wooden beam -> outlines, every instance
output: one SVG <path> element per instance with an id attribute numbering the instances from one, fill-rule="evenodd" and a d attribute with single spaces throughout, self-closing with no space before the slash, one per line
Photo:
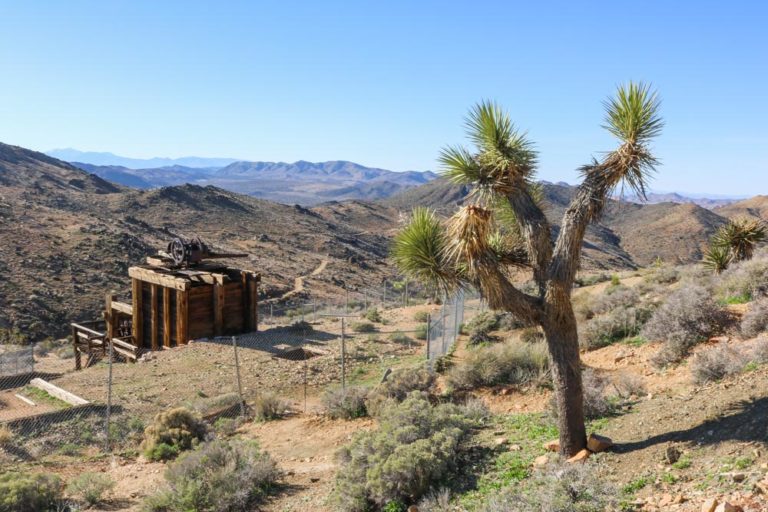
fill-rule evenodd
<path id="1" fill-rule="evenodd" d="M 106 332 L 107 339 L 111 339 L 114 335 L 116 324 L 117 319 L 113 312 L 112 302 L 117 297 L 111 293 L 107 293 L 105 297 L 105 310 Z"/>
<path id="2" fill-rule="evenodd" d="M 151 294 L 150 319 L 151 346 L 152 350 L 159 350 L 159 323 L 158 284 L 150 284 Z"/>
<path id="3" fill-rule="evenodd" d="M 72 337 L 73 347 L 75 358 L 75 370 L 81 370 L 81 355 L 78 349 L 77 344 L 77 332 L 76 328 L 72 325 Z"/>
<path id="4" fill-rule="evenodd" d="M 191 284 L 186 278 L 177 277 L 172 275 L 160 273 L 156 270 L 140 267 L 129 267 L 129 277 L 150 283 L 179 290 L 185 290 L 189 288 Z"/>
<path id="5" fill-rule="evenodd" d="M 250 331 L 258 331 L 258 280 L 251 278 L 248 281 L 248 290 L 249 301 L 248 299 L 249 308 L 248 315 L 249 323 L 248 327 Z"/>
<path id="6" fill-rule="evenodd" d="M 133 308 L 131 304 L 127 304 L 122 302 L 118 302 L 113 299 L 111 305 L 113 311 L 117 312 L 131 316 L 133 315 Z"/>
<path id="7" fill-rule="evenodd" d="M 188 291 L 184 290 L 177 290 L 177 343 L 180 345 L 185 345 L 188 341 L 188 312 L 189 306 Z"/>
<path id="8" fill-rule="evenodd" d="M 220 336 L 224 334 L 224 316 L 225 294 L 225 287 L 221 284 L 215 284 L 213 287 L 213 300 L 214 322 L 214 336 Z"/>
<path id="9" fill-rule="evenodd" d="M 142 294 L 142 281 L 137 278 L 132 278 L 132 308 L 133 312 L 132 325 L 133 337 L 136 347 L 143 348 L 143 316 L 142 303 L 143 299 Z"/>
<path id="10" fill-rule="evenodd" d="M 84 405 L 89 403 L 88 401 L 48 382 L 40 378 L 35 378 L 30 381 L 30 385 L 46 392 L 50 395 L 71 405 Z"/>
<path id="11" fill-rule="evenodd" d="M 163 346 L 170 348 L 171 346 L 171 288 L 163 288 Z"/>

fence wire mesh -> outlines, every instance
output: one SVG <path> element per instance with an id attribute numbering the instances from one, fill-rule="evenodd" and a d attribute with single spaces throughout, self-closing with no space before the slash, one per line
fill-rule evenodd
<path id="1" fill-rule="evenodd" d="M 229 431 L 244 421 L 322 410 L 321 397 L 324 390 L 378 382 L 389 367 L 432 360 L 447 353 L 455 342 L 467 313 L 479 311 L 478 302 L 462 293 L 444 302 L 438 309 L 413 291 L 386 286 L 377 294 L 370 291 L 349 293 L 337 301 L 298 300 L 261 305 L 259 332 L 197 340 L 185 346 L 160 351 L 137 349 L 135 363 L 104 341 L 103 346 L 95 338 L 91 356 L 81 355 L 81 370 L 76 370 L 72 340 L 49 341 L 31 346 L 0 345 L 0 468 L 21 461 L 34 461 L 52 454 L 66 458 L 105 452 L 122 452 L 140 447 L 144 431 L 157 415 L 182 406 L 200 416 L 215 431 Z"/>

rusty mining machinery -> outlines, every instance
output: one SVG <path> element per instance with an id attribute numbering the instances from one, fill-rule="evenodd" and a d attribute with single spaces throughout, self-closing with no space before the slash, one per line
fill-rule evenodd
<path id="1" fill-rule="evenodd" d="M 188 239 L 178 237 L 169 242 L 166 252 L 161 252 L 161 256 L 170 259 L 175 267 L 182 267 L 186 268 L 195 266 L 206 260 L 214 259 L 237 258 L 246 258 L 249 254 L 235 253 L 216 253 L 199 237 Z"/>

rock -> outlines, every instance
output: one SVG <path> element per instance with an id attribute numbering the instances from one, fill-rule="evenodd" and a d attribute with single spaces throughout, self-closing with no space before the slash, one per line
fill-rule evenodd
<path id="1" fill-rule="evenodd" d="M 587 444 L 587 449 L 594 453 L 599 453 L 607 450 L 613 446 L 613 443 L 611 439 L 607 437 L 598 435 L 593 433 L 588 437 Z"/>
<path id="2" fill-rule="evenodd" d="M 416 505 L 412 505 L 408 507 L 407 512 L 419 512 L 419 508 Z"/>
<path id="3" fill-rule="evenodd" d="M 568 459 L 567 460 L 568 463 L 580 463 L 584 462 L 588 459 L 591 454 L 590 450 L 584 449 Z"/>
<path id="4" fill-rule="evenodd" d="M 727 502 L 724 502 L 716 507 L 714 512 L 743 512 L 742 507 L 731 504 Z"/>
<path id="5" fill-rule="evenodd" d="M 534 459 L 533 466 L 535 467 L 539 467 L 547 465 L 549 461 L 549 459 L 547 455 L 544 455 L 537 457 Z"/>
<path id="6" fill-rule="evenodd" d="M 499 437 L 494 440 L 494 444 L 499 447 L 507 445 L 509 443 L 508 439 L 507 439 L 503 437 Z"/>
<path id="7" fill-rule="evenodd" d="M 677 462 L 680 458 L 682 454 L 680 450 L 674 445 L 671 445 L 666 448 L 664 456 L 664 460 L 669 464 L 673 464 Z"/>
<path id="8" fill-rule="evenodd" d="M 310 477 L 310 482 L 315 483 L 316 483 L 320 481 L 320 478 L 316 477 L 312 477 L 311 479 Z"/>
<path id="9" fill-rule="evenodd" d="M 674 504 L 681 504 L 687 501 L 687 499 L 684 495 L 680 494 L 679 494 L 677 495 L 676 495 L 673 501 Z"/>
<path id="10" fill-rule="evenodd" d="M 701 508 L 701 512 L 715 512 L 716 508 L 718 507 L 718 503 L 717 499 L 713 498 L 709 498 L 711 499 L 707 499 L 702 505 Z"/>
<path id="11" fill-rule="evenodd" d="M 521 451 L 522 449 L 522 447 L 521 446 L 517 444 L 514 444 L 509 447 L 510 452 L 511 451 Z"/>
<path id="12" fill-rule="evenodd" d="M 664 507 L 668 506 L 672 504 L 674 499 L 672 495 L 670 494 L 663 494 L 661 498 L 658 503 L 659 508 L 660 507 Z"/>
<path id="13" fill-rule="evenodd" d="M 553 440 L 543 444 L 543 448 L 548 451 L 555 452 L 559 452 L 560 447 L 559 440 Z"/>
<path id="14" fill-rule="evenodd" d="M 731 475 L 734 482 L 743 482 L 746 478 L 746 474 L 738 472 Z"/>

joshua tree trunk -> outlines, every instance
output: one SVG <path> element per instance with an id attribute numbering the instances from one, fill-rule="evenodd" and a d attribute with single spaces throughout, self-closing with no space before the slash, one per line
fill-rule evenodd
<path id="1" fill-rule="evenodd" d="M 550 357 L 552 376 L 556 401 L 558 426 L 560 434 L 560 454 L 570 457 L 586 447 L 586 433 L 583 409 L 583 389 L 580 364 L 579 346 L 576 321 L 569 303 L 564 311 L 557 311 L 552 314 L 548 314 L 543 323 L 543 327 Z"/>

